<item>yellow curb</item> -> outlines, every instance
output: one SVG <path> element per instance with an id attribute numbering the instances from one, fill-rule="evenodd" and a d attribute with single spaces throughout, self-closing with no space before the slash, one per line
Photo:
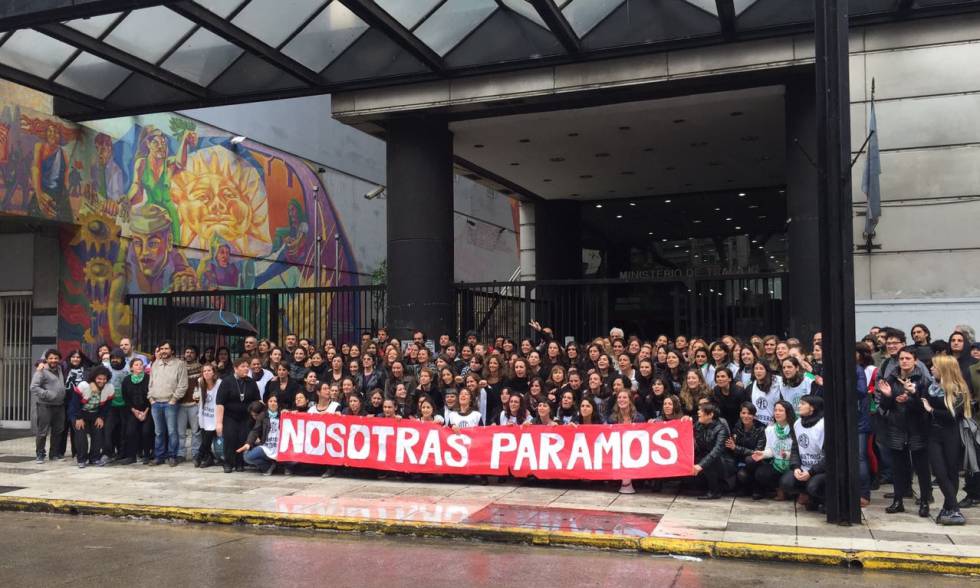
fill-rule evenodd
<path id="1" fill-rule="evenodd" d="M 0 510 L 62 514 L 149 518 L 213 524 L 265 526 L 390 535 L 408 535 L 424 537 L 479 539 L 496 542 L 554 546 L 579 547 L 673 555 L 855 567 L 878 570 L 974 575 L 980 575 L 980 558 L 873 551 L 860 551 L 676 538 L 644 537 L 482 525 L 457 525 L 426 522 L 366 519 L 347 517 L 231 509 L 178 507 L 5 496 L 0 496 Z"/>

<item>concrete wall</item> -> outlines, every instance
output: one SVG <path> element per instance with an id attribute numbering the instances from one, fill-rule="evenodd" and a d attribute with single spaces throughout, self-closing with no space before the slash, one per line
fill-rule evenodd
<path id="1" fill-rule="evenodd" d="M 318 96 L 277 101 L 183 111 L 188 116 L 320 163 L 328 170 L 321 175 L 353 248 L 359 271 L 363 276 L 373 274 L 386 258 L 386 204 L 383 197 L 367 201 L 364 195 L 385 182 L 385 143 L 381 140 L 336 121 L 331 116 L 331 96 Z M 454 280 L 459 281 L 501 281 L 509 279 L 519 264 L 516 234 L 511 199 L 466 178 L 456 176 L 454 180 L 454 212 L 455 257 Z"/>

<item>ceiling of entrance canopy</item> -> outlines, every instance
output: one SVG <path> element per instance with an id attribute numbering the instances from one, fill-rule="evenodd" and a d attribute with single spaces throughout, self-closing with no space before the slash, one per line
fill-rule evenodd
<path id="1" fill-rule="evenodd" d="M 531 67 L 547 63 L 568 63 L 621 55 L 798 33 L 813 29 L 812 1 L 758 0 L 36 0 L 0 3 L 0 77 L 55 95 L 57 114 L 77 120 L 319 94 Z M 856 25 L 976 10 L 980 10 L 977 0 L 850 0 L 852 23 Z"/>

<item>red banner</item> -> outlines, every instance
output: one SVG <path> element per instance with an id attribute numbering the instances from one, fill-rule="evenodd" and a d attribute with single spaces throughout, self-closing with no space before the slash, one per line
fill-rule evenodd
<path id="1" fill-rule="evenodd" d="M 365 468 L 414 473 L 434 473 L 470 475 L 533 476 L 543 479 L 642 479 L 691 475 L 694 453 L 692 424 L 688 422 L 583 426 L 498 426 L 466 428 L 457 433 L 446 427 L 412 420 L 356 417 L 285 412 L 281 416 L 278 461 Z"/>

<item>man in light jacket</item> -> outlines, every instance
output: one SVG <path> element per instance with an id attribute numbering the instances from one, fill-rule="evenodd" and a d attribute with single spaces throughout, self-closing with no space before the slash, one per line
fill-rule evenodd
<path id="1" fill-rule="evenodd" d="M 39 366 L 32 378 L 30 390 L 35 405 L 36 423 L 36 463 L 43 464 L 46 456 L 45 449 L 46 440 L 50 433 L 50 457 L 52 461 L 63 457 L 56 448 L 58 441 L 65 432 L 65 382 L 61 367 L 61 354 L 55 349 L 49 349 L 45 354 L 45 362 Z"/>
<path id="2" fill-rule="evenodd" d="M 155 430 L 155 439 L 154 443 L 155 459 L 151 464 L 160 465 L 166 461 L 172 467 L 176 467 L 179 445 L 177 419 L 179 407 L 178 403 L 188 388 L 188 376 L 187 367 L 184 361 L 173 356 L 173 342 L 163 341 L 157 349 L 156 359 L 153 363 L 149 378 L 148 393 Z"/>

